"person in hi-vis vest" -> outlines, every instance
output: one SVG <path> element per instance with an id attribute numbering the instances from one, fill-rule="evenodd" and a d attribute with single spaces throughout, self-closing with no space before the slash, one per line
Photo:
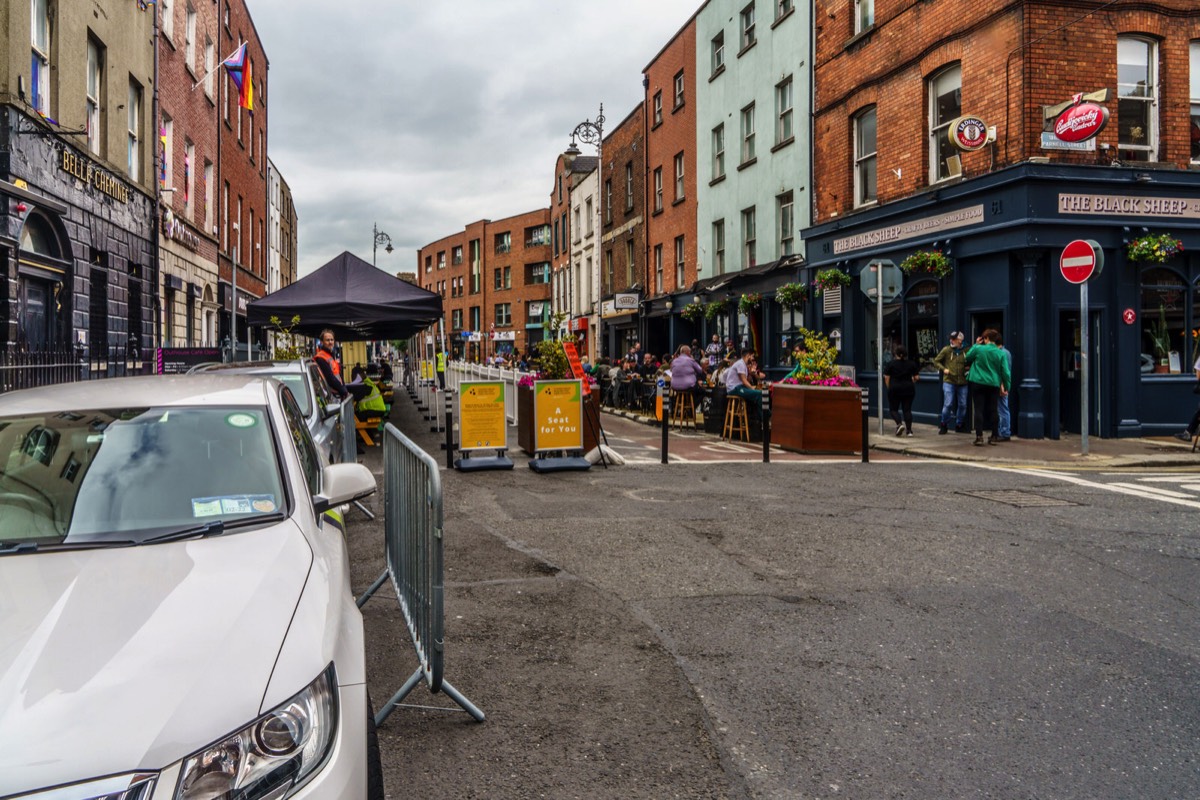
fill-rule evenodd
<path id="1" fill-rule="evenodd" d="M 444 350 L 438 350 L 436 357 L 436 368 L 438 384 L 440 389 L 445 389 L 445 380 L 446 354 Z"/>

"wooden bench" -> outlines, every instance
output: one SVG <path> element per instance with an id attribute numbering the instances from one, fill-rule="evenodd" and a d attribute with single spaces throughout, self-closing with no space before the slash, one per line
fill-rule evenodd
<path id="1" fill-rule="evenodd" d="M 356 417 L 356 430 L 358 435 L 363 441 L 366 446 L 375 446 L 375 442 L 371 435 L 371 432 L 376 432 L 380 429 L 383 419 L 382 415 L 365 419 L 360 419 Z"/>

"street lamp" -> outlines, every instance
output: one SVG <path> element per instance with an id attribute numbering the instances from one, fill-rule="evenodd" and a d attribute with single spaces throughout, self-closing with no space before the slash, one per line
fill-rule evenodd
<path id="1" fill-rule="evenodd" d="M 571 136 L 571 142 L 565 154 L 571 160 L 580 153 L 575 143 L 577 138 L 586 144 L 596 145 L 597 153 L 597 194 L 596 211 L 597 215 L 596 236 L 593 254 L 592 277 L 593 304 L 592 313 L 592 341 L 590 345 L 593 360 L 598 356 L 600 349 L 598 340 L 600 335 L 600 286 L 601 260 L 603 256 L 603 201 L 604 195 L 603 172 L 603 125 L 605 121 L 602 103 L 595 121 L 585 120 L 576 126 Z"/>
<path id="2" fill-rule="evenodd" d="M 387 244 L 385 250 L 388 254 L 392 253 L 394 249 L 390 237 L 387 233 L 378 230 L 377 223 L 373 225 L 373 255 L 372 264 L 376 265 L 376 253 L 378 246 L 386 242 Z"/>

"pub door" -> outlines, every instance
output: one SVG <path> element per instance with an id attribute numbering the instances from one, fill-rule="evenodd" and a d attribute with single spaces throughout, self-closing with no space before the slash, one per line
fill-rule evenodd
<path id="1" fill-rule="evenodd" d="M 1082 366 L 1080 315 L 1080 309 L 1059 311 L 1058 344 L 1060 379 L 1059 384 L 1059 432 L 1078 434 L 1082 432 L 1081 411 Z M 1101 435 L 1101 393 L 1103 365 L 1100 358 L 1101 313 L 1094 310 L 1089 313 L 1089 378 L 1088 383 L 1089 435 Z"/>

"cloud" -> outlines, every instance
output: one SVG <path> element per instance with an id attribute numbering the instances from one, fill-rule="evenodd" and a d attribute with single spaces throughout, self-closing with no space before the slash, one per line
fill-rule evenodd
<path id="1" fill-rule="evenodd" d="M 308 274 L 345 249 L 370 260 L 373 223 L 391 236 L 394 254 L 377 253 L 379 266 L 392 272 L 416 269 L 416 249 L 482 218 L 497 219 L 548 205 L 554 164 L 578 122 L 594 118 L 602 101 L 610 127 L 620 121 L 642 99 L 641 70 L 697 10 L 701 0 L 610 0 L 588 4 L 555 0 L 459 0 L 453 3 L 304 0 L 251 0 L 251 12 L 269 61 L 269 155 L 293 192 L 299 218 L 300 275 Z"/>

